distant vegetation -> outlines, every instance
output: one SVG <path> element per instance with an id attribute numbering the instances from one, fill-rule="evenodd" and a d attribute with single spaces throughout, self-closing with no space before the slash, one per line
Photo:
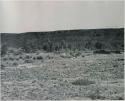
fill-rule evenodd
<path id="1" fill-rule="evenodd" d="M 21 48 L 24 52 L 28 53 L 30 52 L 34 52 L 37 50 L 42 50 L 48 52 L 54 52 L 64 50 L 87 50 L 85 49 L 92 50 L 101 50 L 103 49 L 115 51 L 123 51 L 124 49 L 124 29 L 122 28 L 118 28 L 120 29 L 98 29 L 80 30 L 66 30 L 62 31 L 44 32 L 36 32 L 18 33 L 3 33 L 1 34 L 2 46 L 2 54 L 5 54 L 7 50 L 8 47 L 19 48 Z"/>

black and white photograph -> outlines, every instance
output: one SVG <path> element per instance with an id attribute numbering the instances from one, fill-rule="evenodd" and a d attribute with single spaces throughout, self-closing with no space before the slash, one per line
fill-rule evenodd
<path id="1" fill-rule="evenodd" d="M 124 87 L 124 0 L 66 0 L 49 0 L 30 0 L 13 0 L 7 1 L 2 0 L 4 1 L 0 1 L 0 51 L 1 55 L 0 62 L 1 65 L 0 72 L 1 81 L 0 88 L 1 101 L 27 101 L 58 100 L 106 100 L 125 100 Z"/>

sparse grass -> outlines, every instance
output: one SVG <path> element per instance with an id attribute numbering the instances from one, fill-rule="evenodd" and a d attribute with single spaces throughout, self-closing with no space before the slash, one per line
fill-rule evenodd
<path id="1" fill-rule="evenodd" d="M 6 69 L 2 69 L 1 79 L 3 84 L 2 87 L 2 94 L 3 94 L 2 98 L 5 99 L 12 99 L 12 96 L 13 98 L 13 93 L 19 95 L 14 97 L 13 99 L 17 99 L 20 100 L 21 98 L 26 99 L 26 98 L 30 100 L 32 99 L 36 99 L 44 100 L 47 98 L 55 99 L 59 99 L 61 100 L 65 98 L 70 97 L 72 98 L 73 96 L 78 95 L 77 97 L 82 98 L 87 97 L 91 99 L 98 99 L 102 100 L 111 99 L 115 99 L 119 100 L 124 99 L 123 94 L 124 96 L 123 87 L 123 82 L 117 81 L 119 80 L 123 80 L 124 76 L 124 63 L 123 54 L 110 54 L 106 55 L 102 54 L 92 54 L 84 53 L 85 58 L 81 56 L 82 54 L 77 54 L 78 51 L 73 51 L 72 54 L 74 55 L 69 55 L 70 57 L 74 57 L 74 56 L 78 57 L 75 61 L 69 58 L 64 57 L 62 58 L 59 54 L 45 53 L 43 56 L 41 53 L 33 54 L 28 54 L 29 57 L 25 57 L 25 53 L 22 55 L 16 55 L 9 53 L 7 53 L 12 55 L 5 55 L 2 59 L 2 64 Z M 35 88 L 42 91 L 38 93 L 38 91 L 34 92 L 37 97 L 37 98 L 31 97 L 31 95 L 33 94 L 24 96 L 26 92 L 30 92 L 34 87 L 35 90 Z M 39 65 L 34 64 L 35 61 L 38 61 L 42 59 L 44 59 L 44 61 Z M 21 62 L 25 65 L 25 68 L 16 68 Z M 33 63 L 34 68 L 28 68 L 28 63 Z M 21 89 L 19 89 L 15 92 L 10 88 L 12 88 L 16 87 Z M 6 68 L 6 66 L 10 66 L 10 65 L 12 61 L 12 66 L 14 66 L 14 68 Z M 85 79 L 84 80 L 84 75 L 89 75 L 89 77 Z M 66 57 L 70 52 L 70 51 L 64 54 Z M 12 57 L 14 58 L 14 62 L 12 59 L 7 59 Z M 15 58 L 19 58 L 18 62 Z M 10 93 L 5 93 L 3 92 L 7 91 Z M 20 57 L 24 57 L 25 58 L 20 59 Z M 32 82 L 30 81 L 35 81 L 36 82 Z M 8 88 L 4 87 L 7 86 Z M 48 57 L 53 57 L 51 58 Z M 78 77 L 79 79 L 76 78 Z M 28 82 L 26 83 L 23 82 Z M 39 85 L 41 84 L 42 86 Z M 80 92 L 79 90 L 80 87 Z"/>

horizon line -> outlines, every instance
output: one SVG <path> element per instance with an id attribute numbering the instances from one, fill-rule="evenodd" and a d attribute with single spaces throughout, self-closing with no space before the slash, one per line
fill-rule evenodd
<path id="1" fill-rule="evenodd" d="M 18 34 L 27 33 L 40 32 L 42 33 L 47 32 L 52 32 L 65 31 L 72 31 L 85 30 L 97 30 L 110 29 L 124 29 L 124 27 L 120 27 L 114 28 L 115 27 L 111 27 L 109 28 L 93 28 L 79 29 L 66 29 L 62 30 L 64 29 L 60 30 L 50 30 L 46 31 L 48 30 L 44 31 L 31 31 L 17 32 L 0 32 L 2 35 L 2 33 L 9 34 Z"/>

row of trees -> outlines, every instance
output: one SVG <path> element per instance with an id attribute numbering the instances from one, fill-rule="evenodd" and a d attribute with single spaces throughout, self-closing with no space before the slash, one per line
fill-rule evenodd
<path id="1" fill-rule="evenodd" d="M 24 41 L 24 42 L 20 48 L 22 48 L 23 51 L 27 53 L 31 52 L 35 52 L 37 50 L 43 50 L 47 52 L 55 52 L 63 50 L 77 50 L 75 49 L 80 50 L 89 49 L 94 50 L 92 49 L 96 50 L 101 49 L 106 49 L 107 46 L 105 44 L 107 43 L 103 43 L 99 41 L 97 41 L 93 43 L 90 41 L 85 41 L 84 43 L 75 41 L 71 43 L 72 42 L 68 42 L 65 40 L 61 40 L 60 42 L 56 42 L 52 41 L 49 39 L 48 40 L 41 44 L 38 44 L 36 39 L 36 41 L 28 40 Z M 5 55 L 8 49 L 8 46 L 6 44 L 2 44 L 1 49 L 1 55 Z M 118 44 L 118 46 L 116 43 L 108 46 L 111 48 L 109 49 L 116 50 L 112 48 L 115 47 L 117 48 L 115 49 L 121 49 L 118 47 L 123 47 L 119 45 L 123 45 L 122 44 Z"/>
<path id="2" fill-rule="evenodd" d="M 73 50 L 77 49 L 78 50 L 87 49 L 91 49 L 93 47 L 96 49 L 102 49 L 104 45 L 103 44 L 99 42 L 95 42 L 93 46 L 93 43 L 89 41 L 85 43 L 73 42 L 74 43 L 68 42 L 64 41 L 66 40 L 62 40 L 59 42 L 55 42 L 48 39 L 47 41 L 41 44 L 38 44 L 35 42 L 26 41 L 25 44 L 22 45 L 22 49 L 26 52 L 33 52 L 37 50 L 43 50 L 48 52 L 52 52 L 57 51 L 69 49 L 67 50 Z"/>

